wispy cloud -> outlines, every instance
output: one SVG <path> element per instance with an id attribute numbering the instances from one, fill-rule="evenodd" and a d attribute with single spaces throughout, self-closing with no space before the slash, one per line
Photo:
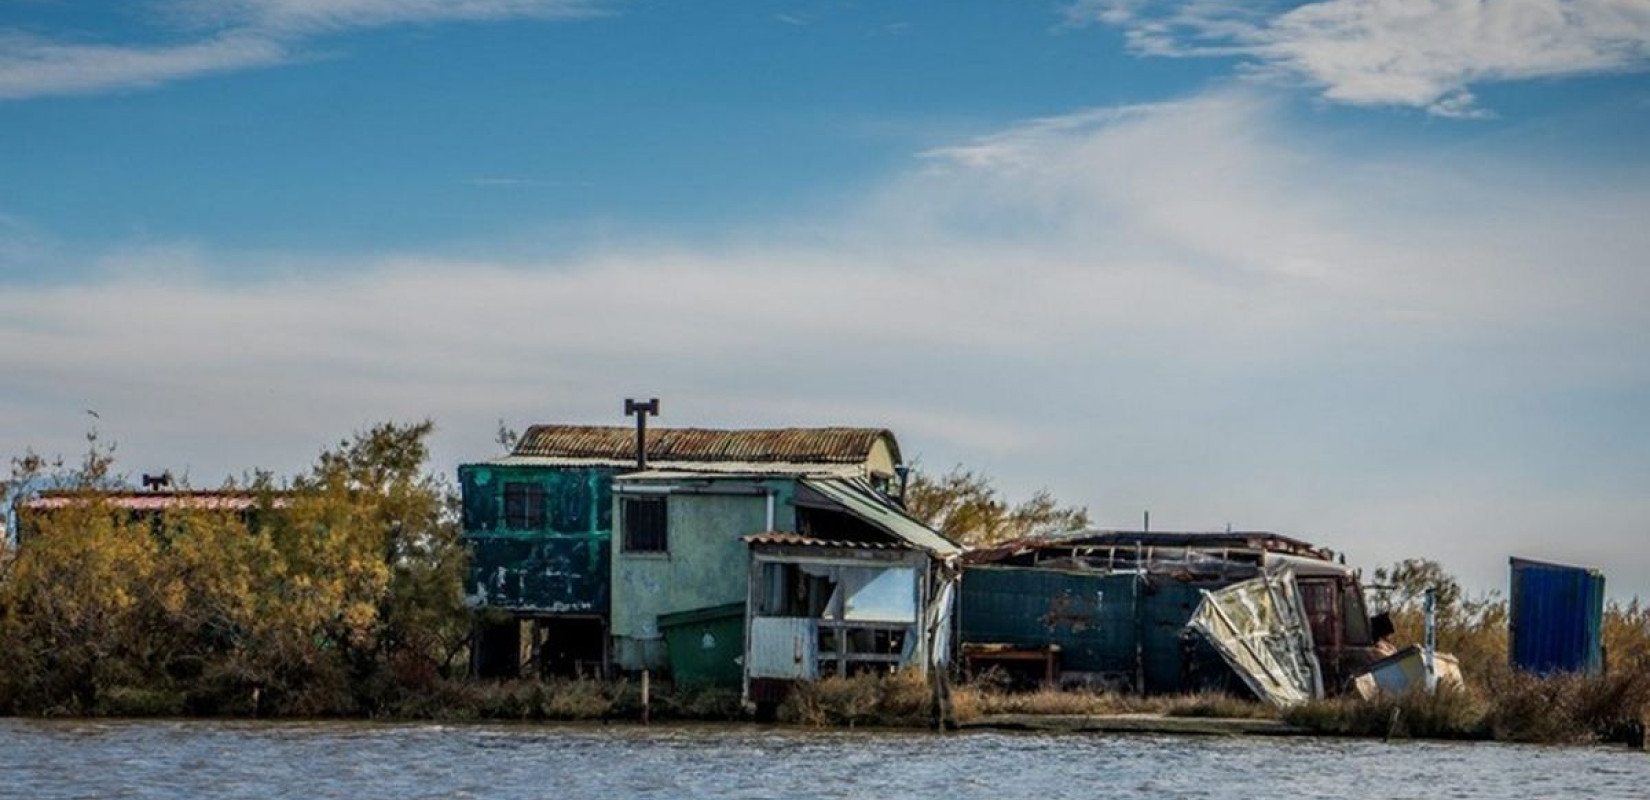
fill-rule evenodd
<path id="1" fill-rule="evenodd" d="M 303 56 L 305 44 L 316 37 L 343 30 L 396 24 L 494 20 L 510 18 L 562 18 L 596 13 L 603 0 L 293 0 L 178 0 L 150 4 L 154 17 L 189 31 L 190 36 L 161 43 L 57 39 L 0 27 L 0 100 L 147 88 L 179 80 L 287 63 Z"/>
<path id="2" fill-rule="evenodd" d="M 288 60 L 292 53 L 281 41 L 242 31 L 178 45 L 146 46 L 66 43 L 15 34 L 0 35 L 0 99 L 16 99 L 36 96 L 87 93 L 117 89 L 150 87 L 171 81 L 234 70 L 274 65 Z"/>
<path id="3" fill-rule="evenodd" d="M 1650 182 L 1597 181 L 1559 166 L 1477 155 L 1341 154 L 1286 123 L 1266 96 L 1232 93 L 1044 119 L 937 150 L 835 213 L 808 218 L 804 234 L 748 231 L 717 244 L 615 244 L 553 259 L 470 243 L 466 255 L 290 256 L 228 253 L 204 246 L 138 248 L 104 254 L 100 277 L 67 285 L 8 285 L 0 295 L 1 440 L 72 450 L 81 408 L 96 407 L 136 469 L 191 464 L 202 481 L 251 465 L 294 469 L 339 432 L 380 418 L 434 416 L 446 427 L 436 446 L 443 464 L 488 455 L 495 421 L 613 420 L 615 399 L 645 391 L 667 398 L 673 424 L 888 424 L 903 432 L 905 449 L 938 469 L 961 460 L 996 474 L 1016 493 L 1045 485 L 1108 522 L 1131 523 L 1147 505 L 1164 526 L 1266 525 L 1347 548 L 1364 565 L 1413 554 L 1440 555 L 1480 586 L 1498 583 L 1509 548 L 1538 552 L 1557 524 L 1574 533 L 1549 557 L 1611 562 L 1650 576 L 1642 541 L 1650 467 L 1648 295 Z"/>
<path id="4" fill-rule="evenodd" d="M 587 181 L 548 180 L 524 177 L 504 176 L 480 176 L 464 179 L 463 183 L 469 186 L 487 188 L 589 188 L 592 184 Z"/>
<path id="5" fill-rule="evenodd" d="M 539 18 L 549 19 L 586 16 L 612 3 L 607 0 L 170 0 L 165 7 L 173 18 L 206 26 L 241 26 L 269 30 L 307 31 L 382 26 L 392 24 Z"/>
<path id="6" fill-rule="evenodd" d="M 1075 23 L 1095 22 L 1124 28 L 1132 49 L 1144 55 L 1175 57 L 1241 57 L 1253 60 L 1262 75 L 1291 77 L 1321 88 L 1325 98 L 1350 104 L 1418 107 L 1438 116 L 1461 117 L 1486 114 L 1476 103 L 1470 87 L 1485 83 L 1639 70 L 1650 66 L 1650 5 L 1640 0 L 1326 0 L 1293 5 L 1235 0 L 1081 0 L 1067 7 L 1067 18 Z"/>

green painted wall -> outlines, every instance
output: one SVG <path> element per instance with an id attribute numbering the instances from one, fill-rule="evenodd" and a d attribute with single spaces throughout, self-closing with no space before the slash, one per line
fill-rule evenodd
<path id="1" fill-rule="evenodd" d="M 474 464 L 459 467 L 463 532 L 471 547 L 471 565 L 465 581 L 466 597 L 473 606 L 555 614 L 606 615 L 610 602 L 613 469 Z M 523 529 L 506 526 L 503 495 L 506 482 L 535 484 L 543 488 L 541 524 Z"/>
<path id="2" fill-rule="evenodd" d="M 761 494 L 710 494 L 677 492 L 666 495 L 668 553 L 626 553 L 616 545 L 612 561 L 611 630 L 614 636 L 614 658 L 622 669 L 661 668 L 666 662 L 658 616 L 745 601 L 747 594 L 749 551 L 741 537 L 766 530 L 767 497 Z M 794 481 L 785 479 L 760 481 L 742 480 L 715 483 L 725 490 L 771 490 L 775 492 L 775 529 L 795 531 Z M 613 519 L 619 526 L 623 494 L 615 495 Z"/>

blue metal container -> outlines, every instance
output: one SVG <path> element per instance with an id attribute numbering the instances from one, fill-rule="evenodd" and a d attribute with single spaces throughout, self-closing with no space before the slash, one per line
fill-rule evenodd
<path id="1" fill-rule="evenodd" d="M 1515 557 L 1511 559 L 1510 656 L 1514 668 L 1537 673 L 1570 672 L 1597 674 L 1603 670 L 1603 628 L 1604 576 L 1598 570 L 1532 561 Z"/>

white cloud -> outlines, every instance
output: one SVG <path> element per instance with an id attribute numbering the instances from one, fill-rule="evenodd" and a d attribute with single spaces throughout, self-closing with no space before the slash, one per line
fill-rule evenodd
<path id="1" fill-rule="evenodd" d="M 185 23 L 198 37 L 169 43 L 97 42 L 52 39 L 0 27 L 0 100 L 152 87 L 173 81 L 287 63 L 299 57 L 307 40 L 333 31 L 405 23 L 496 20 L 514 18 L 563 18 L 594 13 L 604 0 L 215 0 L 211 2 L 185 0 L 160 6 L 170 20 Z"/>
<path id="2" fill-rule="evenodd" d="M 1123 27 L 1133 48 L 1142 54 L 1165 56 L 1239 56 L 1253 59 L 1266 74 L 1291 76 L 1320 87 L 1327 99 L 1351 104 L 1412 106 L 1443 116 L 1471 116 L 1485 113 L 1475 105 L 1470 86 L 1483 83 L 1640 70 L 1650 64 L 1650 4 L 1639 0 L 1318 0 L 1284 10 L 1274 3 L 1245 3 L 1222 0 L 1153 3 L 1142 0 L 1083 0 L 1068 7 L 1068 18 Z"/>
<path id="3" fill-rule="evenodd" d="M 1322 539 L 1367 565 L 1404 555 L 1439 555 L 1481 587 L 1498 584 L 1509 550 L 1547 542 L 1546 557 L 1613 555 L 1624 574 L 1650 575 L 1642 540 L 1650 433 L 1641 413 L 1650 379 L 1642 354 L 1650 345 L 1650 279 L 1640 257 L 1650 249 L 1650 183 L 1611 189 L 1552 164 L 1523 166 L 1483 156 L 1344 156 L 1281 123 L 1266 98 L 1239 93 L 1043 120 L 932 152 L 858 202 L 793 238 L 767 228 L 716 246 L 620 245 L 554 260 L 477 249 L 467 258 L 390 253 L 373 258 L 248 256 L 197 245 L 108 252 L 98 278 L 65 285 L 9 285 L 0 296 L 0 441 L 72 452 L 83 408 L 96 408 L 132 469 L 187 468 L 202 483 L 250 465 L 295 469 L 323 443 L 374 419 L 433 416 L 445 426 L 436 448 L 443 464 L 490 455 L 494 421 L 621 421 L 617 401 L 640 393 L 666 398 L 667 423 L 719 425 L 866 423 L 892 425 L 932 468 L 961 461 L 995 474 L 1015 493 L 1047 486 L 1108 522 L 1133 523 L 1145 506 L 1163 527 L 1265 526 Z M 1649 586 L 1612 574 L 1613 591 L 1650 591 Z M 230 278 L 250 263 L 264 279 Z"/>
<path id="4" fill-rule="evenodd" d="M 0 32 L 0 99 L 10 99 L 149 87 L 171 81 L 215 73 L 279 64 L 291 56 L 286 46 L 272 38 L 244 33 L 230 34 L 179 45 L 141 46 L 68 43 Z"/>
<path id="5" fill-rule="evenodd" d="M 264 29 L 309 31 L 314 30 L 381 26 L 390 24 L 496 20 L 522 18 L 562 18 L 588 15 L 609 4 L 606 0 L 173 0 L 171 11 L 177 18 L 199 24 L 232 24 Z"/>

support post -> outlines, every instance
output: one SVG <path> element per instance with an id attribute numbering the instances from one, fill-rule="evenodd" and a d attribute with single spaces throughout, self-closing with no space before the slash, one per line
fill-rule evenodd
<path id="1" fill-rule="evenodd" d="M 650 720 L 650 670 L 643 669 L 641 676 L 641 720 L 644 725 L 649 724 Z"/>

